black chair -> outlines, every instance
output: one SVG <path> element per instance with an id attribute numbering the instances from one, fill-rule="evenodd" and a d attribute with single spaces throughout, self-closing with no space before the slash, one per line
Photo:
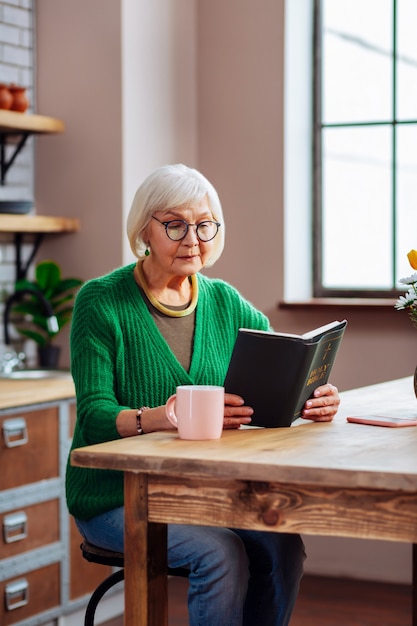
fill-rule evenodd
<path id="1" fill-rule="evenodd" d="M 104 580 L 100 583 L 91 596 L 86 609 L 84 622 L 84 626 L 94 626 L 95 613 L 99 602 L 108 590 L 118 583 L 124 580 L 124 557 L 123 553 L 115 552 L 98 547 L 84 540 L 80 547 L 84 558 L 89 562 L 121 568 L 111 574 Z M 168 568 L 168 574 L 175 576 L 188 577 L 189 570 L 182 568 Z"/>

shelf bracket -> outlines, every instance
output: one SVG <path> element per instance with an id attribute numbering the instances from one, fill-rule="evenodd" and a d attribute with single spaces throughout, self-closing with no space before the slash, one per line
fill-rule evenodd
<path id="1" fill-rule="evenodd" d="M 26 278 L 28 270 L 38 250 L 43 239 L 44 233 L 38 233 L 35 235 L 35 239 L 31 253 L 27 259 L 25 265 L 23 262 L 22 255 L 23 237 L 23 233 L 15 233 L 15 269 L 16 281 L 22 279 Z"/>
<path id="2" fill-rule="evenodd" d="M 27 132 L 28 133 L 23 133 L 15 146 L 14 150 L 9 159 L 7 161 L 6 154 L 7 141 L 8 133 L 1 133 L 0 138 L 0 172 L 1 176 L 0 181 L 1 185 L 5 184 L 6 173 L 25 144 L 27 139 L 31 133 Z"/>

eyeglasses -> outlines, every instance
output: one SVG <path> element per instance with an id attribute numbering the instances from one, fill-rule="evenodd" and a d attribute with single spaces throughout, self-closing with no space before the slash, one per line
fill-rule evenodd
<path id="1" fill-rule="evenodd" d="M 190 224 L 183 220 L 172 220 L 163 222 L 153 216 L 151 217 L 164 226 L 168 238 L 174 241 L 179 241 L 185 238 L 188 232 L 190 226 L 194 226 L 196 234 L 199 240 L 203 242 L 211 241 L 217 234 L 221 224 L 217 222 L 209 220 L 203 221 L 197 224 Z"/>

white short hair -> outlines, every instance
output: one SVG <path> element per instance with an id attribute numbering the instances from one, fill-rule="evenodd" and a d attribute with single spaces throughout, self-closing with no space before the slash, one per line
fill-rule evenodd
<path id="1" fill-rule="evenodd" d="M 156 211 L 167 212 L 172 208 L 187 207 L 206 198 L 214 220 L 222 224 L 213 242 L 213 253 L 206 264 L 207 268 L 212 266 L 220 257 L 224 247 L 225 233 L 225 228 L 221 204 L 217 192 L 211 183 L 198 171 L 181 164 L 161 166 L 148 176 L 136 191 L 129 213 L 127 221 L 127 234 L 133 254 L 138 258 L 144 255 L 147 245 L 143 238 L 143 234 L 153 215 Z"/>

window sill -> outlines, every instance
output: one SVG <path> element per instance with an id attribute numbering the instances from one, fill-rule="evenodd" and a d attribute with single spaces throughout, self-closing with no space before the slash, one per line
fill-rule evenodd
<path id="1" fill-rule="evenodd" d="M 313 299 L 301 301 L 280 301 L 278 304 L 278 308 L 282 309 L 313 308 L 319 309 L 320 308 L 336 307 L 346 309 L 374 310 L 377 308 L 394 309 L 394 305 L 397 299 L 383 298 L 311 298 Z"/>

